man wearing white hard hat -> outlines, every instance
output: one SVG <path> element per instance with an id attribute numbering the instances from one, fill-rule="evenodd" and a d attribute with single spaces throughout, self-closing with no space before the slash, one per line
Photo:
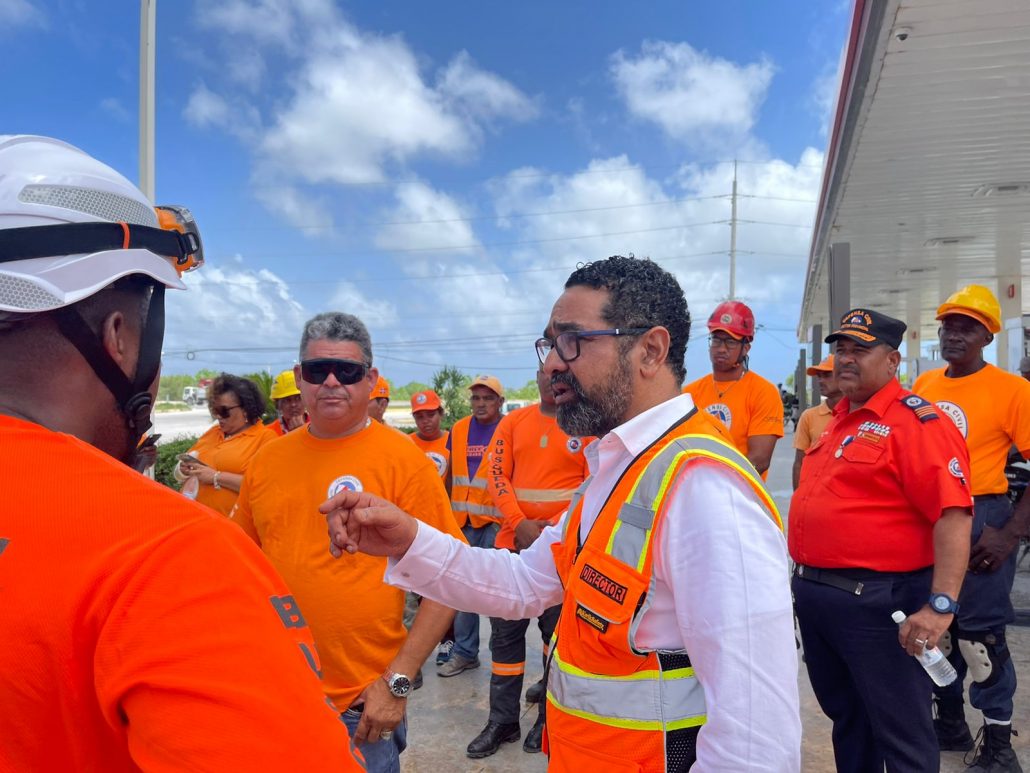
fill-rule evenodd
<path id="1" fill-rule="evenodd" d="M 15 770 L 241 769 L 357 770 L 344 729 L 321 697 L 313 642 L 301 614 L 281 579 L 237 527 L 128 468 L 138 439 L 149 426 L 163 338 L 165 288 L 183 289 L 180 272 L 202 263 L 201 242 L 191 215 L 182 208 L 157 209 L 123 176 L 74 147 L 42 136 L 0 136 L 0 477 L 5 483 L 0 527 L 0 700 L 4 713 L 0 768 Z"/>

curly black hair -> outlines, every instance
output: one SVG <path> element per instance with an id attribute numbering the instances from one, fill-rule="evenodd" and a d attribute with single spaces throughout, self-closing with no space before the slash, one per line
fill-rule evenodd
<path id="1" fill-rule="evenodd" d="M 229 393 L 235 395 L 245 412 L 249 424 L 261 419 L 266 409 L 266 400 L 260 387 L 251 380 L 227 373 L 223 373 L 216 377 L 207 391 L 208 409 L 213 407 L 215 399 Z"/>
<path id="2" fill-rule="evenodd" d="M 675 277 L 648 258 L 613 256 L 603 260 L 580 264 L 567 280 L 565 287 L 583 286 L 609 291 L 609 300 L 602 312 L 604 319 L 613 327 L 650 327 L 661 326 L 669 330 L 670 344 L 667 362 L 678 383 L 682 384 L 686 374 L 684 360 L 691 327 L 691 317 L 683 291 Z"/>

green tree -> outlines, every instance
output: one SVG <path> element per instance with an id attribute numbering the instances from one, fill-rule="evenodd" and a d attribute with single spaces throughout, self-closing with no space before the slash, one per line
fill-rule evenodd
<path id="1" fill-rule="evenodd" d="M 181 401 L 182 397 L 183 389 L 188 386 L 194 386 L 197 380 L 191 375 L 180 374 L 178 375 L 164 375 L 160 377 L 158 392 L 158 401 Z"/>
<path id="2" fill-rule="evenodd" d="M 391 391 L 392 398 L 398 400 L 410 400 L 411 396 L 418 392 L 431 388 L 428 384 L 414 381 Z"/>
<path id="3" fill-rule="evenodd" d="M 518 400 L 535 401 L 539 399 L 539 390 L 537 382 L 535 378 L 531 379 L 523 386 L 513 390 L 507 390 L 507 399 L 512 400 Z"/>
<path id="4" fill-rule="evenodd" d="M 273 420 L 277 417 L 277 412 L 274 404 L 271 398 L 271 389 L 273 381 L 273 377 L 267 372 L 255 372 L 243 376 L 243 377 L 257 384 L 264 396 L 266 401 L 266 409 L 262 421 L 267 423 Z"/>
<path id="5" fill-rule="evenodd" d="M 432 387 L 440 397 L 445 407 L 445 413 L 441 424 L 445 429 L 449 429 L 458 421 L 471 413 L 467 390 L 472 378 L 462 373 L 456 367 L 445 366 L 432 375 Z"/>

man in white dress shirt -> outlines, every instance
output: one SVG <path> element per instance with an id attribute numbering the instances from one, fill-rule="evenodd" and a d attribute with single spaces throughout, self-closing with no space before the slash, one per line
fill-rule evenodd
<path id="1" fill-rule="evenodd" d="M 550 771 L 562 773 L 592 768 L 652 771 L 797 771 L 800 767 L 800 727 L 796 659 L 786 547 L 776 509 L 755 470 L 681 388 L 691 318 L 681 289 L 673 276 L 649 260 L 615 257 L 581 266 L 569 278 L 536 348 L 558 399 L 558 424 L 569 436 L 600 436 L 587 450 L 591 474 L 560 521 L 522 553 L 473 550 L 415 520 L 388 503 L 364 493 L 343 492 L 324 504 L 334 556 L 358 550 L 391 558 L 386 580 L 453 607 L 511 619 L 536 616 L 557 602 L 564 605 L 550 653 L 546 739 Z"/>

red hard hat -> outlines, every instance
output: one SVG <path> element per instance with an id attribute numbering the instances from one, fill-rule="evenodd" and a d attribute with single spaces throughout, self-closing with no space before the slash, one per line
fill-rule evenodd
<path id="1" fill-rule="evenodd" d="M 755 321 L 753 312 L 747 305 L 739 301 L 729 300 L 721 303 L 716 307 L 709 318 L 707 325 L 710 332 L 721 330 L 726 332 L 738 339 L 753 339 L 755 332 Z"/>

